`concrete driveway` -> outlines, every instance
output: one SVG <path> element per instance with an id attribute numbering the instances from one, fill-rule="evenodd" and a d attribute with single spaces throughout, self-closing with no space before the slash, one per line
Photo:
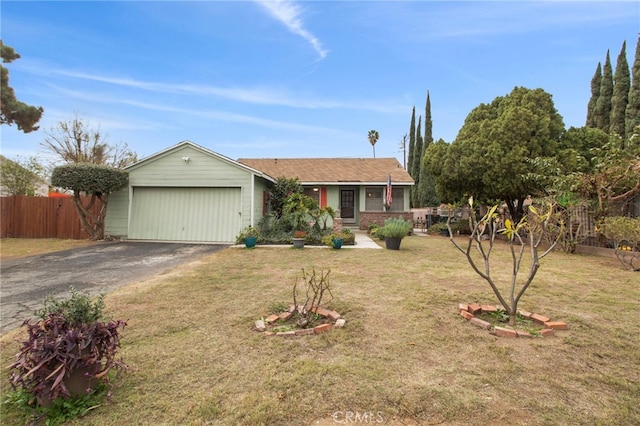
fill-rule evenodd
<path id="1" fill-rule="evenodd" d="M 70 286 L 74 286 L 78 291 L 92 295 L 96 295 L 161 274 L 181 264 L 196 260 L 200 257 L 228 246 L 221 245 L 138 242 L 106 242 L 95 245 L 47 254 L 33 256 L 2 262 L 0 273 L 0 333 L 4 333 L 21 325 L 25 319 L 34 317 L 33 312 L 40 307 L 44 298 L 49 295 L 59 296 L 68 295 Z"/>

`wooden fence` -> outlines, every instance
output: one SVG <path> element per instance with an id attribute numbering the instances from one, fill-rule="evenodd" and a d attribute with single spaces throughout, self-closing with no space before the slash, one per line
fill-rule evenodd
<path id="1" fill-rule="evenodd" d="M 88 239 L 89 237 L 82 228 L 73 201 L 70 197 L 46 197 L 13 196 L 0 198 L 0 238 L 47 238 L 70 239 Z"/>

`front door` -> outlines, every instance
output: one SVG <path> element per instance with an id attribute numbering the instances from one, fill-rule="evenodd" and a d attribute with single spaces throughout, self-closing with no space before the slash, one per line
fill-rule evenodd
<path id="1" fill-rule="evenodd" d="M 341 189 L 340 194 L 340 215 L 343 220 L 343 223 L 355 223 L 355 189 Z"/>

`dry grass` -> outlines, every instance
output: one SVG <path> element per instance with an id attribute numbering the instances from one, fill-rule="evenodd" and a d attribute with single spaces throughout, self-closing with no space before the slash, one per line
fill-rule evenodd
<path id="1" fill-rule="evenodd" d="M 21 257 L 29 256 L 64 250 L 94 244 L 96 243 L 88 240 L 79 240 L 39 239 L 1 238 L 0 241 L 0 260 L 4 261 Z"/>
<path id="2" fill-rule="evenodd" d="M 640 298 L 637 273 L 623 270 L 615 259 L 554 253 L 545 259 L 534 283 L 519 306 L 569 323 L 571 328 L 547 339 L 500 339 L 470 325 L 455 311 L 459 302 L 496 303 L 490 289 L 471 270 L 463 257 L 445 237 L 405 237 L 400 251 L 266 248 L 224 250 L 150 281 L 122 288 L 106 297 L 111 316 L 128 320 L 121 355 L 137 370 L 118 379 L 112 399 L 73 425 L 145 424 L 240 424 L 253 425 L 328 424 L 346 423 L 345 412 L 377 416 L 388 424 L 507 425 L 640 424 L 640 368 L 638 305 Z M 290 303 L 292 283 L 302 268 L 330 269 L 335 300 L 330 304 L 347 318 L 347 327 L 321 335 L 295 338 L 265 337 L 251 330 L 254 320 L 267 315 L 269 306 L 276 302 Z M 0 339 L 3 370 L 17 348 L 18 332 Z M 11 421 L 13 412 L 2 415 Z"/>

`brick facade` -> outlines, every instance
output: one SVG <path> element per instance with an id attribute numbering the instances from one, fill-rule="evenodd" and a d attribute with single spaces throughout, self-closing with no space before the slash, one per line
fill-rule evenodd
<path id="1" fill-rule="evenodd" d="M 361 211 L 359 214 L 360 223 L 359 228 L 361 230 L 367 230 L 370 223 L 374 223 L 380 226 L 384 226 L 384 221 L 388 218 L 394 218 L 401 217 L 406 220 L 413 222 L 413 213 L 404 211 L 403 212 L 397 211 L 371 212 L 366 212 Z"/>

